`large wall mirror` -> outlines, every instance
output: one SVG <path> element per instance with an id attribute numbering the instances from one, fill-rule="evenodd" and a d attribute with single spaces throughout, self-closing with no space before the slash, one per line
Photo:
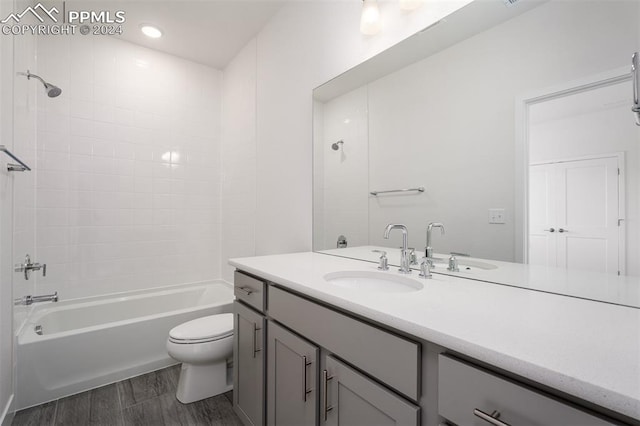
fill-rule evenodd
<path id="1" fill-rule="evenodd" d="M 415 249 L 418 259 L 424 255 L 428 223 L 441 222 L 445 232 L 435 227 L 430 240 L 439 261 L 433 271 L 447 273 L 447 260 L 454 252 L 462 267 L 457 276 L 640 307 L 640 130 L 631 111 L 633 99 L 632 54 L 640 49 L 640 2 L 623 0 L 565 1 L 520 0 L 507 7 L 502 0 L 477 0 L 419 33 L 314 90 L 314 251 L 377 262 L 376 248 L 388 250 L 390 264 L 399 262 L 400 233 L 384 240 L 383 232 L 387 223 L 405 223 L 409 232 L 409 245 Z"/>

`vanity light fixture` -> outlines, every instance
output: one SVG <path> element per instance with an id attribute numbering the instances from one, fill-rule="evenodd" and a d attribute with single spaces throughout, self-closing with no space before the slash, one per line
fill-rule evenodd
<path id="1" fill-rule="evenodd" d="M 142 33 L 151 38 L 158 38 L 162 37 L 163 34 L 161 30 L 155 26 L 148 24 L 141 24 L 140 27 Z"/>
<path id="2" fill-rule="evenodd" d="M 375 0 L 363 0 L 363 6 L 361 15 L 360 30 L 362 34 L 367 35 L 375 35 L 380 31 L 381 27 L 380 13 L 377 1 Z"/>
<path id="3" fill-rule="evenodd" d="M 399 5 L 400 9 L 407 11 L 411 11 L 416 9 L 420 7 L 422 5 L 423 1 L 424 0 L 399 0 Z"/>

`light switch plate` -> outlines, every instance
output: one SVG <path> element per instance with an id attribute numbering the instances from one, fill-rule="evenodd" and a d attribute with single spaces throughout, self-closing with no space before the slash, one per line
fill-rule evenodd
<path id="1" fill-rule="evenodd" d="M 489 209 L 489 223 L 492 224 L 504 224 L 505 222 L 505 209 Z"/>

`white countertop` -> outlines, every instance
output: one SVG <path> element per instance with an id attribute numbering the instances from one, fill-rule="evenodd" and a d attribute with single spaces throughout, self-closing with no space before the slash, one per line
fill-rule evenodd
<path id="1" fill-rule="evenodd" d="M 377 271 L 375 263 L 309 252 L 302 253 L 233 259 L 228 262 L 235 267 L 341 308 L 482 361 L 636 419 L 640 420 L 640 309 L 557 295 L 443 275 L 434 275 L 432 280 L 420 279 L 415 272 L 412 277 L 424 284 L 423 290 L 406 293 L 387 293 L 365 292 L 336 286 L 322 279 L 326 273 L 341 271 Z M 390 267 L 388 274 L 397 274 L 397 268 Z"/>

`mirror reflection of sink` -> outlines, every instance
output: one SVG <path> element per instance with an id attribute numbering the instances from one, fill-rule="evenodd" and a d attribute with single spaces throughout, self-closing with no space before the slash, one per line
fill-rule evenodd
<path id="1" fill-rule="evenodd" d="M 391 293 L 399 293 L 419 291 L 423 288 L 423 284 L 418 280 L 405 276 L 388 273 L 372 271 L 338 271 L 340 272 L 329 273 L 323 276 L 326 282 L 340 287 L 367 291 Z"/>
<path id="2" fill-rule="evenodd" d="M 475 269 L 486 270 L 491 270 L 499 268 L 496 265 L 485 262 L 474 260 L 462 258 L 458 257 L 458 265 L 460 272 L 467 271 L 471 271 Z M 446 269 L 448 265 L 448 259 L 435 259 L 436 268 L 441 269 L 441 267 Z"/>

